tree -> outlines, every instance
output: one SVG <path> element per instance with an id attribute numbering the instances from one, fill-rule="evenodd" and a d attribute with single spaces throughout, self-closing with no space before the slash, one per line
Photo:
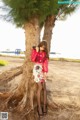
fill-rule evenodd
<path id="1" fill-rule="evenodd" d="M 53 28 L 55 25 L 56 20 L 59 20 L 57 19 L 61 20 L 65 20 L 66 19 L 68 15 L 73 14 L 71 13 L 75 12 L 76 8 L 77 10 L 78 4 L 74 4 L 79 0 L 71 0 L 73 1 L 69 4 L 59 4 L 61 5 L 57 4 L 59 2 L 56 0 L 54 2 L 54 6 L 52 10 L 53 12 L 53 14 L 48 16 L 48 18 L 47 16 L 45 22 L 44 27 L 44 31 L 43 40 L 46 40 L 48 44 L 48 50 L 50 53 L 51 40 L 52 36 L 52 32 Z M 65 2 L 64 1 L 64 0 L 61 1 Z M 58 0 L 60 1 L 62 0 L 60 0 Z"/>
<path id="2" fill-rule="evenodd" d="M 8 21 L 10 21 L 17 25 L 15 26 L 22 27 L 25 31 L 25 58 L 23 66 L 23 72 L 21 81 L 19 81 L 18 87 L 14 89 L 15 90 L 9 92 L 7 102 L 7 106 L 9 107 L 13 106 L 13 108 L 15 107 L 18 111 L 22 111 L 25 107 L 26 105 L 28 110 L 33 109 L 34 105 L 33 103 L 33 99 L 35 95 L 36 87 L 35 83 L 33 81 L 32 74 L 32 70 L 33 64 L 30 59 L 30 57 L 32 46 L 38 44 L 38 42 L 40 38 L 40 34 L 41 28 L 44 24 L 45 20 L 47 21 L 47 18 L 49 21 L 49 17 L 53 18 L 55 18 L 51 16 L 53 15 L 57 15 L 59 11 L 59 7 L 62 5 L 57 4 L 57 0 L 55 5 L 55 1 L 51 0 L 44 0 L 46 1 L 40 0 L 15 0 L 17 1 L 11 0 L 3 0 L 1 1 L 8 7 L 4 7 L 3 5 L 2 9 L 6 10 L 8 13 L 9 14 L 3 17 Z M 29 119 L 29 120 L 31 119 L 32 115 L 27 117 L 27 120 Z M 32 119 L 34 120 L 35 118 L 34 116 Z M 50 33 L 52 34 L 51 31 Z M 50 38 L 51 40 L 51 37 Z"/>
<path id="3" fill-rule="evenodd" d="M 6 7 L 3 6 L 2 9 L 6 10 L 8 13 L 9 14 L 3 17 L 8 21 L 10 21 L 17 25 L 15 26 L 22 27 L 25 31 L 25 58 L 23 66 L 23 72 L 21 81 L 19 81 L 18 85 L 15 89 L 10 91 L 7 95 L 8 99 L 6 101 L 8 109 L 9 108 L 12 106 L 13 109 L 15 107 L 18 111 L 22 111 L 25 107 L 26 105 L 28 110 L 33 109 L 34 105 L 33 104 L 33 99 L 35 95 L 36 88 L 36 84 L 33 81 L 32 74 L 32 70 L 33 64 L 30 59 L 30 57 L 32 46 L 38 44 L 39 39 L 40 35 L 40 29 L 44 22 L 47 16 L 51 14 L 52 13 L 52 9 L 49 9 L 54 6 L 53 1 L 53 0 L 49 1 L 51 0 L 42 1 L 44 0 L 15 0 L 17 1 L 11 0 L 2 0 L 2 1 Z M 30 120 L 32 116 L 30 116 L 26 118 L 28 119 Z M 33 117 L 32 119 L 34 120 L 35 118 Z"/>

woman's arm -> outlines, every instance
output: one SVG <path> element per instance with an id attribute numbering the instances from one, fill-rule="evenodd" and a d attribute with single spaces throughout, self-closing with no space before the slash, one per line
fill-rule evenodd
<path id="1" fill-rule="evenodd" d="M 43 63 L 43 72 L 48 73 L 48 59 L 47 57 Z"/>
<path id="2" fill-rule="evenodd" d="M 47 74 L 49 73 L 44 72 L 43 75 L 45 80 L 47 80 L 48 76 Z"/>
<path id="3" fill-rule="evenodd" d="M 34 62 L 35 62 L 38 52 L 38 48 L 34 49 L 32 49 L 31 56 L 31 61 Z M 37 49 L 37 50 L 36 51 L 36 49 Z"/>

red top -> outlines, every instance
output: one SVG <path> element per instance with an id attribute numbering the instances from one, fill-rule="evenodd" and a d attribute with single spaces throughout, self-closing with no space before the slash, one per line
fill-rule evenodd
<path id="1" fill-rule="evenodd" d="M 46 58 L 46 53 L 44 52 L 38 52 L 34 49 L 32 49 L 31 56 L 31 61 L 37 63 L 41 63 L 43 68 L 42 72 L 43 71 L 44 72 L 48 72 L 48 58 Z"/>

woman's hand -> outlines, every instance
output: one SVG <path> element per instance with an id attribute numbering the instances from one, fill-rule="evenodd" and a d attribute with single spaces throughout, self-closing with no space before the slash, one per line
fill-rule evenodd
<path id="1" fill-rule="evenodd" d="M 36 51 L 39 52 L 39 47 L 36 47 Z"/>

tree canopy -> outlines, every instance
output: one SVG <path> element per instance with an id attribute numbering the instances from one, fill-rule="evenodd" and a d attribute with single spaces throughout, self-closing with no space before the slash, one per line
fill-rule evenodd
<path id="1" fill-rule="evenodd" d="M 12 22 L 16 23 L 16 25 L 21 27 L 23 25 L 29 20 L 33 18 L 34 17 L 38 17 L 39 20 L 41 24 L 44 23 L 45 20 L 47 16 L 52 15 L 58 15 L 58 13 L 63 12 L 64 12 L 64 16 L 74 11 L 77 5 L 76 5 L 73 3 L 69 5 L 70 4 L 58 4 L 58 1 L 60 0 L 15 0 L 17 1 L 11 0 L 2 0 L 3 4 L 4 2 L 5 8 L 4 10 L 7 10 L 7 14 L 5 18 L 5 19 L 9 21 L 14 21 Z M 75 1 L 79 1 L 77 0 L 71 0 L 75 2 Z M 59 1 L 63 1 L 65 0 L 61 0 Z"/>
<path id="2" fill-rule="evenodd" d="M 8 15 L 9 19 L 13 19 L 13 20 L 16 24 L 17 25 L 21 26 L 22 25 L 27 21 L 33 17 L 35 17 L 35 16 L 39 18 L 41 24 L 41 22 L 45 22 L 44 21 L 48 15 L 56 14 L 58 13 L 58 9 L 60 5 L 58 4 L 58 0 L 15 0 L 17 1 L 11 0 L 2 0 L 2 2 L 6 5 L 4 6 L 8 6 L 9 7 L 8 11 Z M 54 9 L 55 8 L 57 9 Z"/>

